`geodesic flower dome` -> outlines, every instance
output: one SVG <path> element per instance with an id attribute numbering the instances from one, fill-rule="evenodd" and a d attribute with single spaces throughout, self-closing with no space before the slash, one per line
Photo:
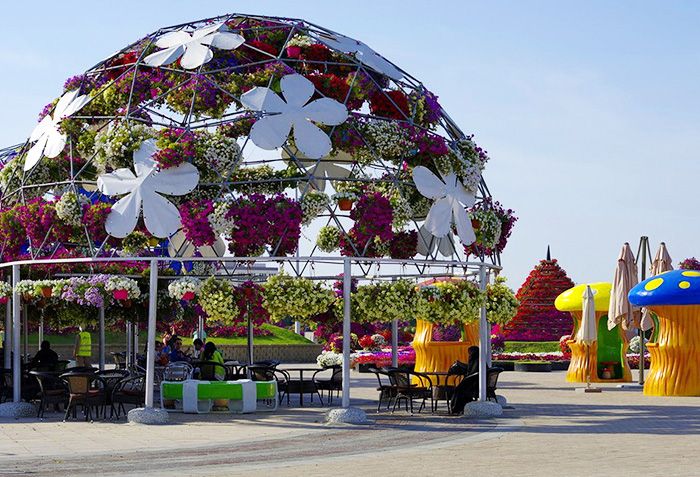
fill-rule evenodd
<path id="1" fill-rule="evenodd" d="M 495 213 L 481 173 L 489 157 L 445 113 L 436 96 L 421 83 L 363 43 L 302 20 L 232 14 L 157 30 L 66 82 L 60 96 L 45 107 L 27 143 L 2 155 L 0 214 L 1 259 L 5 261 L 21 257 L 170 255 L 175 257 L 232 255 L 240 257 L 305 255 L 410 258 L 442 255 L 465 261 L 468 254 L 498 256 L 514 218 Z"/>

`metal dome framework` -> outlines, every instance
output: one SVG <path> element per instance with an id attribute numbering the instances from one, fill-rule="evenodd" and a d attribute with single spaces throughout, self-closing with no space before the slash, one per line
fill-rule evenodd
<path id="1" fill-rule="evenodd" d="M 63 94 L 82 99 L 80 107 L 66 118 L 52 116 L 61 105 L 54 100 L 41 115 L 54 121 L 57 133 L 65 135 L 65 148 L 54 155 L 47 141 L 34 165 L 28 163 L 43 140 L 34 134 L 25 144 L 0 150 L 0 215 L 16 207 L 42 201 L 55 211 L 59 199 L 71 194 L 78 199 L 78 219 L 67 238 L 54 233 L 64 219 L 59 217 L 38 237 L 29 237 L 26 255 L 11 252 L 7 235 L 0 229 L 2 269 L 12 268 L 13 283 L 18 283 L 20 266 L 41 263 L 99 263 L 132 259 L 151 262 L 150 297 L 157 296 L 159 264 L 188 261 L 219 264 L 222 275 L 245 277 L 251 262 L 287 263 L 295 275 L 324 280 L 333 275 L 322 273 L 316 277 L 315 263 L 344 271 L 344 308 L 345 364 L 349 364 L 350 279 L 441 276 L 475 276 L 485 288 L 488 274 L 501 268 L 499 250 L 474 242 L 479 252 L 472 263 L 451 232 L 436 238 L 426 228 L 426 216 L 435 203 L 419 191 L 411 171 L 423 166 L 439 180 L 453 174 L 455 185 L 472 193 L 475 207 L 490 210 L 492 197 L 481 174 L 488 157 L 450 118 L 431 93 L 420 82 L 360 42 L 300 19 L 233 14 L 163 28 L 141 39 L 66 82 Z M 342 253 L 320 251 L 314 240 L 306 244 L 306 250 L 284 248 L 286 232 L 266 245 L 260 255 L 225 255 L 223 237 L 231 247 L 235 223 L 209 243 L 196 245 L 182 223 L 171 234 L 155 236 L 139 217 L 136 230 L 160 242 L 135 252 L 124 245 L 127 239 L 106 234 L 87 224 L 83 212 L 99 204 L 114 205 L 119 194 L 110 197 L 101 190 L 100 178 L 125 169 L 135 170 L 133 156 L 149 138 L 160 144 L 159 151 L 195 148 L 185 162 L 196 166 L 200 178 L 195 188 L 180 196 L 162 195 L 178 206 L 204 201 L 231 208 L 248 202 L 252 193 L 262 193 L 267 200 L 287 201 L 301 210 L 307 197 L 331 189 L 335 192 L 358 190 L 360 197 L 373 194 L 393 200 L 392 218 L 405 203 L 403 224 L 391 223 L 391 237 L 407 230 L 413 233 L 425 258 L 416 259 L 414 255 L 386 259 L 386 250 L 376 250 L 374 234 L 361 241 L 351 232 L 357 220 L 329 199 L 308 222 L 337 228 L 346 245 Z M 245 96 L 256 89 L 291 104 L 282 83 L 292 75 L 313 83 L 311 102 L 330 99 L 347 108 L 347 120 L 332 124 L 304 119 L 330 139 L 330 149 L 321 154 L 305 154 L 297 122 L 279 147 L 270 147 L 250 132 L 261 121 L 283 114 L 265 107 L 254 110 Z M 207 40 L 208 51 L 200 65 L 186 69 L 183 47 L 178 61 L 153 66 L 169 47 L 163 38 L 186 34 L 195 39 L 203 31 L 239 35 L 245 40 L 233 49 L 224 41 Z M 15 343 L 15 365 L 18 370 L 20 302 L 16 292 L 12 301 Z M 156 302 L 149 302 L 148 355 L 154 352 Z M 148 360 L 147 381 L 153 383 L 153 359 Z M 349 390 L 343 386 L 343 407 L 349 406 Z M 148 386 L 147 405 L 153 406 L 152 386 Z M 152 175 L 170 169 L 162 164 L 152 170 Z M 344 383 L 349 382 L 349 366 L 344 366 Z M 295 241 L 315 228 L 301 231 L 301 224 Z M 301 45 L 299 54 L 287 48 Z M 468 204 L 457 202 L 463 213 Z M 480 320 L 486 325 L 484 308 Z"/>
<path id="2" fill-rule="evenodd" d="M 142 139 L 171 137 L 180 148 L 185 138 L 198 151 L 187 159 L 198 169 L 200 179 L 195 189 L 180 197 L 167 196 L 177 206 L 209 199 L 212 203 L 241 204 L 252 193 L 282 193 L 302 206 L 308 198 L 332 187 L 336 192 L 351 189 L 363 194 L 378 193 L 403 208 L 403 223 L 393 227 L 391 235 L 405 229 L 419 231 L 417 247 L 427 258 L 437 259 L 439 253 L 461 263 L 468 258 L 451 234 L 438 238 L 421 228 L 431 201 L 419 193 L 409 171 L 420 165 L 429 169 L 438 177 L 451 172 L 474 193 L 476 206 L 490 207 L 490 193 L 480 173 L 489 157 L 460 130 L 420 82 L 357 41 L 303 20 L 232 14 L 161 29 L 141 39 L 65 83 L 64 92 L 84 95 L 86 103 L 66 120 L 55 119 L 66 136 L 66 147 L 53 159 L 43 153 L 35 166 L 27 167 L 27 158 L 38 145 L 32 138 L 5 160 L 4 174 L 0 174 L 0 211 L 19 204 L 72 193 L 82 201 L 115 203 L 98 189 L 100 177 L 117 168 L 133 168 L 132 155 Z M 349 110 L 346 122 L 328 127 L 313 121 L 330 138 L 332 150 L 318 158 L 307 158 L 296 145 L 297 130 L 277 149 L 266 152 L 251 140 L 250 128 L 263 119 L 278 116 L 274 111 L 246 109 L 241 102 L 246 93 L 256 88 L 278 93 L 282 77 L 300 75 L 314 83 L 313 99 L 330 98 Z M 234 50 L 211 48 L 212 59 L 188 70 L 176 62 L 155 67 L 149 65 L 149 57 L 161 51 L 157 45 L 165 36 L 177 34 L 192 34 L 215 25 L 246 40 Z M 134 252 L 112 237 L 101 237 L 83 223 L 71 230 L 70 237 L 56 237 L 55 226 L 42 237 L 29 237 L 29 258 L 54 258 L 59 251 L 67 250 L 75 257 L 153 255 L 154 248 Z M 336 227 L 345 244 L 344 256 L 380 256 L 370 238 L 352 236 L 353 219 L 328 199 L 303 235 L 321 225 Z M 216 242 L 196 247 L 180 228 L 175 234 L 158 239 L 173 257 L 191 256 L 195 251 L 209 257 L 224 256 L 223 236 L 231 246 L 230 230 L 217 233 Z M 265 246 L 264 255 L 289 256 L 295 253 L 282 245 L 288 237 L 283 234 Z M 298 252 L 310 256 L 337 256 L 337 252 L 322 253 L 312 239 Z M 477 258 L 500 264 L 498 250 L 484 258 L 484 246 Z M 297 57 L 286 50 L 297 42 L 307 44 Z M 16 258 L 7 252 L 6 239 L 2 245 L 3 259 Z M 56 110 L 55 101 L 44 110 L 46 117 Z M 140 218 L 137 229 L 151 235 Z M 228 157 L 219 146 L 229 144 Z M 398 216 L 397 206 L 392 203 L 392 212 Z M 127 153 L 114 152 L 120 145 Z"/>

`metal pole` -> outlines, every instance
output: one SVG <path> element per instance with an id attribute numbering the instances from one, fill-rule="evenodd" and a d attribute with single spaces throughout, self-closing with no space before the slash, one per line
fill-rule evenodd
<path id="1" fill-rule="evenodd" d="M 247 299 L 246 307 L 247 327 L 247 356 L 248 364 L 252 365 L 254 361 L 253 350 L 253 326 L 252 321 L 250 315 L 250 300 Z M 247 378 L 252 380 L 252 375 L 251 371 L 249 367 L 247 367 Z"/>
<path id="2" fill-rule="evenodd" d="M 105 370 L 105 314 L 104 307 L 100 307 L 98 311 L 99 325 L 99 366 L 100 370 Z"/>
<path id="3" fill-rule="evenodd" d="M 41 343 L 44 339 L 44 310 L 42 307 L 41 313 L 40 324 L 38 332 L 38 349 L 42 348 L 41 347 Z"/>
<path id="4" fill-rule="evenodd" d="M 150 263 L 149 301 L 148 329 L 147 336 L 146 376 L 146 383 L 145 406 L 151 408 L 154 406 L 153 395 L 154 391 L 153 389 L 155 366 L 155 334 L 157 309 L 158 269 L 158 259 L 152 259 Z"/>
<path id="5" fill-rule="evenodd" d="M 343 286 L 343 300 L 344 304 L 343 325 L 343 354 L 342 377 L 342 408 L 346 409 L 350 407 L 350 353 L 351 339 L 350 335 L 351 325 L 350 321 L 351 287 L 351 278 L 352 269 L 350 259 L 345 258 L 344 261 Z"/>
<path id="6" fill-rule="evenodd" d="M 485 302 L 480 311 L 479 332 L 479 347 L 480 351 L 479 368 L 479 401 L 486 401 L 487 395 L 487 385 L 486 381 L 487 369 L 487 346 L 490 351 L 490 338 L 486 339 L 485 334 L 487 326 L 486 315 L 486 304 Z M 482 263 L 479 270 L 479 285 L 481 290 L 485 292 L 487 283 L 486 268 Z"/>
<path id="7" fill-rule="evenodd" d="M 126 328 L 126 358 L 125 356 L 126 363 L 126 368 L 131 370 L 133 365 L 132 360 L 132 353 L 131 349 L 133 344 L 132 337 L 133 325 L 131 321 L 127 321 Z"/>
<path id="8" fill-rule="evenodd" d="M 198 338 L 202 340 L 203 344 L 206 341 L 204 337 L 204 317 L 199 315 L 198 320 Z"/>
<path id="9" fill-rule="evenodd" d="M 136 320 L 133 325 L 133 330 L 134 336 L 133 334 L 132 357 L 132 361 L 134 365 L 138 364 L 139 337 L 139 326 Z"/>
<path id="10" fill-rule="evenodd" d="M 301 324 L 297 319 L 294 324 L 294 331 L 295 333 L 300 335 L 302 334 L 301 329 Z"/>
<path id="11" fill-rule="evenodd" d="M 12 341 L 13 345 L 13 401 L 17 403 L 21 401 L 21 376 L 20 343 L 20 311 L 21 307 L 19 294 L 16 290 L 17 285 L 20 280 L 20 270 L 19 265 L 12 265 L 13 295 L 12 301 L 13 321 L 13 325 L 12 329 L 13 335 Z"/>
<path id="12" fill-rule="evenodd" d="M 13 341 L 12 336 L 12 303 L 9 299 L 6 304 L 5 317 L 5 341 L 3 345 L 4 347 L 4 369 L 11 369 L 12 351 L 12 345 Z"/>
<path id="13" fill-rule="evenodd" d="M 398 353 L 397 349 L 398 343 L 398 319 L 394 319 L 392 322 L 392 367 L 398 367 Z"/>
<path id="14" fill-rule="evenodd" d="M 28 313 L 26 305 L 23 309 L 22 320 L 23 318 L 23 326 L 24 334 L 23 349 L 22 362 L 26 362 L 28 354 Z"/>
<path id="15" fill-rule="evenodd" d="M 638 331 L 638 333 L 640 344 L 639 369 L 639 385 L 644 385 L 645 380 L 644 377 L 644 367 L 645 345 L 644 341 L 645 337 L 644 331 L 640 328 Z M 643 282 L 646 278 L 646 254 L 648 246 L 648 237 L 642 235 L 640 245 L 642 249 L 641 280 Z"/>

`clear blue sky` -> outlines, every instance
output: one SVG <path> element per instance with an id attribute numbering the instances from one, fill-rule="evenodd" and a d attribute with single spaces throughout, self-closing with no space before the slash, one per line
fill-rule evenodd
<path id="1" fill-rule="evenodd" d="M 653 254 L 660 240 L 666 242 L 674 262 L 700 253 L 694 180 L 700 178 L 700 132 L 700 3 L 692 1 L 658 2 L 467 1 L 387 2 L 357 0 L 352 2 L 212 1 L 126 1 L 114 2 L 15 2 L 3 6 L 3 28 L 0 32 L 0 106 L 3 110 L 0 147 L 22 142 L 30 134 L 44 105 L 60 94 L 64 79 L 82 72 L 124 46 L 161 27 L 232 12 L 298 17 L 363 41 L 423 82 L 440 97 L 440 102 L 466 133 L 471 133 L 492 158 L 484 174 L 493 196 L 520 217 L 502 260 L 510 286 L 517 289 L 551 244 L 553 254 L 575 282 L 612 281 L 617 255 L 626 240 L 636 252 L 640 235 L 649 235 Z"/>

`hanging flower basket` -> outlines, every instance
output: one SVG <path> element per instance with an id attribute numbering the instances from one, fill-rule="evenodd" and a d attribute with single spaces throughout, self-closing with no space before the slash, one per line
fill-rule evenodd
<path id="1" fill-rule="evenodd" d="M 118 290 L 113 290 L 113 297 L 118 300 L 127 300 L 128 298 L 128 290 L 124 289 L 116 289 Z"/>
<path id="2" fill-rule="evenodd" d="M 184 293 L 182 297 L 182 300 L 190 300 L 194 299 L 195 295 L 195 293 L 191 291 L 188 291 Z"/>
<path id="3" fill-rule="evenodd" d="M 52 295 L 52 287 L 45 286 L 47 287 L 42 287 L 41 290 L 43 297 L 48 298 L 50 298 Z"/>
<path id="4" fill-rule="evenodd" d="M 353 205 L 353 201 L 345 199 L 342 199 L 338 201 L 338 203 L 339 209 L 343 211 L 349 211 L 351 210 Z"/>
<path id="5" fill-rule="evenodd" d="M 287 46 L 286 50 L 288 58 L 297 58 L 301 55 L 302 49 L 300 46 Z"/>
<path id="6" fill-rule="evenodd" d="M 6 304 L 8 302 L 9 298 L 10 297 L 0 297 L 0 304 Z"/>

